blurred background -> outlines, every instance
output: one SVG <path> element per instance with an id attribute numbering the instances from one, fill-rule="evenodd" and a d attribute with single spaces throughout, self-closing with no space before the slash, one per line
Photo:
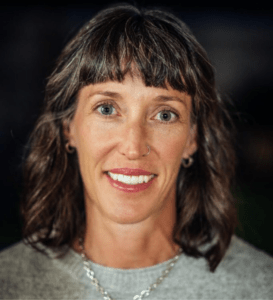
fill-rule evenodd
<path id="1" fill-rule="evenodd" d="M 273 8 L 261 2 L 246 7 L 238 1 L 232 6 L 233 2 L 229 2 L 229 6 L 215 6 L 206 1 L 206 4 L 166 1 L 135 1 L 142 6 L 164 6 L 170 8 L 179 15 L 190 27 L 200 43 L 204 46 L 215 68 L 218 87 L 224 97 L 233 99 L 234 104 L 233 115 L 238 131 L 236 147 L 238 156 L 237 183 L 234 193 L 237 200 L 239 223 L 236 233 L 250 243 L 272 255 L 273 251 L 272 233 L 273 223 L 273 125 L 272 117 L 273 83 Z M 48 2 L 33 6 L 24 1 L 24 5 L 18 5 L 0 6 L 0 135 L 0 189 L 1 193 L 0 212 L 0 250 L 7 247 L 21 239 L 21 224 L 19 210 L 19 201 L 22 188 L 21 181 L 21 162 L 24 146 L 41 109 L 46 81 L 62 48 L 84 23 L 95 13 L 113 1 L 92 2 L 72 4 L 68 2 L 64 5 Z"/>

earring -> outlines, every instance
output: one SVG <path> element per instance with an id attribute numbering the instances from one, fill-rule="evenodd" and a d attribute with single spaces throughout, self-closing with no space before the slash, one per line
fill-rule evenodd
<path id="1" fill-rule="evenodd" d="M 184 168 L 188 168 L 193 164 L 194 160 L 192 157 L 190 157 L 186 159 L 184 157 L 181 162 L 181 163 Z"/>
<path id="2" fill-rule="evenodd" d="M 65 148 L 68 153 L 71 154 L 75 152 L 75 148 L 71 146 L 70 145 L 68 141 L 65 145 Z"/>

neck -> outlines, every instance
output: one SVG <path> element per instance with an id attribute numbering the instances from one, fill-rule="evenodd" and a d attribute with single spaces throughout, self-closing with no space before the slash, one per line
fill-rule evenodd
<path id="1" fill-rule="evenodd" d="M 151 266 L 163 262 L 172 258 L 178 253 L 179 246 L 173 242 L 173 230 L 175 223 L 175 206 L 171 209 L 162 212 L 155 218 L 150 218 L 134 224 L 120 224 L 104 218 L 96 212 L 94 208 L 88 210 L 86 233 L 84 237 L 84 247 L 87 258 L 94 262 L 108 267 L 126 269 L 142 268 Z M 76 251 L 81 252 L 81 248 L 77 239 L 75 246 Z"/>

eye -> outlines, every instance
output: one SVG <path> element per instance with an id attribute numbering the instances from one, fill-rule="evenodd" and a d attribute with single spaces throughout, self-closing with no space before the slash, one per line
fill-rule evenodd
<path id="1" fill-rule="evenodd" d="M 169 110 L 163 110 L 161 111 L 156 115 L 160 117 L 158 118 L 160 119 L 156 118 L 157 119 L 161 122 L 167 123 L 171 123 L 175 121 L 177 119 L 178 115 L 175 113 Z M 173 119 L 172 120 L 172 121 L 169 120 Z"/>
<path id="2" fill-rule="evenodd" d="M 111 104 L 107 102 L 105 103 L 103 103 L 98 106 L 97 106 L 96 110 L 97 109 L 101 115 L 108 116 L 112 115 L 115 109 L 112 104 Z"/>

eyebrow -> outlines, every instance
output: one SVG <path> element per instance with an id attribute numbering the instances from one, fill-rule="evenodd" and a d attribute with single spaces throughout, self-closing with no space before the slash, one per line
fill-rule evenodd
<path id="1" fill-rule="evenodd" d="M 122 98 L 120 94 L 115 92 L 107 91 L 100 91 L 102 92 L 98 92 L 91 95 L 91 96 L 98 95 L 102 95 L 115 98 Z"/>
<path id="2" fill-rule="evenodd" d="M 173 101 L 179 102 L 181 103 L 187 108 L 186 102 L 182 99 L 178 97 L 169 96 L 161 95 L 153 99 L 157 102 L 161 102 L 160 101 L 164 102 Z M 115 98 L 121 99 L 122 97 L 119 93 L 108 91 L 101 91 L 96 93 L 95 93 L 91 95 L 88 97 L 92 96 L 91 97 L 95 95 L 102 95 Z"/>
<path id="3" fill-rule="evenodd" d="M 155 98 L 155 100 L 159 102 L 160 101 L 166 102 L 171 101 L 176 101 L 181 103 L 186 107 L 187 107 L 186 102 L 182 99 L 178 97 L 169 96 L 165 96 L 161 95 Z"/>

